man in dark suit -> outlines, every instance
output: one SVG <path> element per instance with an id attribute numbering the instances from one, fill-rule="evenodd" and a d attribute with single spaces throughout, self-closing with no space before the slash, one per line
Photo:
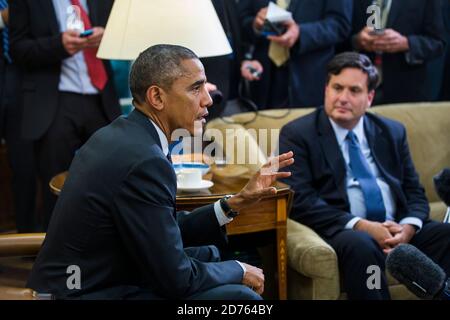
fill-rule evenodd
<path id="1" fill-rule="evenodd" d="M 53 176 L 68 169 L 75 152 L 90 136 L 93 132 L 107 124 L 120 115 L 120 109 L 114 89 L 109 65 L 95 57 L 113 2 L 112 0 L 99 1 L 87 0 L 16 0 L 10 4 L 11 26 L 11 51 L 14 61 L 23 71 L 22 93 L 23 108 L 22 131 L 24 138 L 34 141 L 36 162 L 44 194 L 44 214 L 43 229 L 46 229 L 56 198 L 49 192 L 48 183 Z M 93 28 L 93 34 L 85 39 L 78 36 L 84 27 L 86 29 Z M 74 11 L 68 9 L 78 7 L 78 24 L 74 24 Z"/>
<path id="2" fill-rule="evenodd" d="M 438 92 L 433 78 L 439 78 L 443 71 L 439 64 L 432 63 L 443 54 L 445 46 L 445 31 L 443 23 L 443 15 L 441 7 L 441 0 L 413 0 L 409 1 L 393 0 L 363 0 L 354 2 L 353 19 L 353 47 L 359 51 L 367 53 L 372 60 L 382 72 L 382 83 L 377 92 L 375 103 L 380 104 L 406 102 L 432 101 L 437 99 Z M 368 7 L 374 3 L 381 7 L 381 27 L 385 31 L 379 35 L 373 34 L 373 29 L 366 25 L 369 17 L 366 13 Z"/>
<path id="3" fill-rule="evenodd" d="M 224 56 L 202 58 L 201 61 L 205 68 L 208 81 L 210 84 L 210 94 L 215 105 L 209 111 L 208 121 L 222 115 L 227 106 L 227 102 L 238 98 L 241 93 L 240 91 L 241 65 L 243 72 L 243 77 L 251 81 L 257 78 L 249 71 L 248 67 L 251 67 L 260 72 L 264 71 L 261 65 L 258 61 L 244 60 L 244 44 L 241 38 L 241 32 L 239 20 L 238 7 L 236 0 L 212 0 L 212 3 L 222 25 L 233 51 L 231 54 Z M 232 112 L 237 111 L 236 108 L 231 108 Z"/>
<path id="4" fill-rule="evenodd" d="M 450 0 L 443 0 L 442 5 L 442 10 L 444 17 L 444 21 L 446 32 L 446 38 L 447 44 L 444 57 L 444 66 L 443 77 L 440 94 L 440 100 L 445 101 L 450 101 Z"/>
<path id="5" fill-rule="evenodd" d="M 280 152 L 291 149 L 295 155 L 295 163 L 292 169 L 293 175 L 285 181 L 293 187 L 295 194 L 291 218 L 310 227 L 325 239 L 336 251 L 340 270 L 343 276 L 343 286 L 350 299 L 386 299 L 390 297 L 383 272 L 380 290 L 371 290 L 367 287 L 368 267 L 374 265 L 385 271 L 385 254 L 401 243 L 410 243 L 426 253 L 450 275 L 450 225 L 430 221 L 428 202 L 414 167 L 409 150 L 404 126 L 398 122 L 366 112 L 373 100 L 378 79 L 377 71 L 367 56 L 352 52 L 348 52 L 336 56 L 328 65 L 328 79 L 325 91 L 325 106 L 286 125 L 280 133 Z"/>
<path id="6" fill-rule="evenodd" d="M 203 67 L 197 56 L 187 48 L 169 45 L 156 45 L 144 51 L 133 64 L 130 76 L 130 87 L 136 109 L 126 118 L 120 118 L 94 134 L 75 156 L 62 192 L 56 205 L 46 238 L 29 278 L 28 286 L 40 292 L 51 293 L 58 298 L 103 298 L 148 299 L 157 298 L 200 299 L 258 299 L 264 288 L 264 276 L 261 269 L 235 261 L 220 262 L 217 248 L 212 245 L 222 245 L 226 242 L 225 225 L 244 207 L 255 203 L 262 197 L 277 192 L 269 186 L 278 178 L 288 177 L 290 173 L 269 170 L 273 161 L 251 179 L 241 192 L 231 197 L 226 197 L 212 205 L 200 208 L 188 214 L 184 212 L 176 213 L 176 177 L 168 156 L 170 138 L 175 130 L 182 128 L 195 135 L 196 122 L 204 123 L 212 101 L 206 88 L 206 79 Z M 65 272 L 73 265 L 81 271 L 80 285 L 68 285 L 71 275 Z M 293 163 L 292 152 L 274 159 L 281 168 Z"/>
<path id="7" fill-rule="evenodd" d="M 240 19 L 244 37 L 255 46 L 253 58 L 261 62 L 264 72 L 259 81 L 253 81 L 250 88 L 253 100 L 262 109 L 280 107 L 308 107 L 322 105 L 322 89 L 325 85 L 325 65 L 334 55 L 335 45 L 345 40 L 351 33 L 352 0 L 288 0 L 276 1 L 281 5 L 288 5 L 287 10 L 292 12 L 293 20 L 286 22 L 286 32 L 279 36 L 271 36 L 267 37 L 261 34 L 269 0 L 241 0 L 239 4 L 240 8 Z M 285 51 L 285 59 L 279 58 L 279 54 L 271 55 L 270 50 L 277 51 Z"/>
<path id="8" fill-rule="evenodd" d="M 20 127 L 22 116 L 22 110 L 20 102 L 20 93 L 21 73 L 17 66 L 14 64 L 10 55 L 9 44 L 9 18 L 8 1 L 0 0 L 0 10 L 1 14 L 0 19 L 0 141 L 3 137 L 6 143 L 8 160 L 12 173 L 12 191 L 14 202 L 14 209 L 16 224 L 16 228 L 19 233 L 36 232 L 38 229 L 36 215 L 36 192 L 37 182 L 33 151 L 33 143 L 22 138 Z"/>

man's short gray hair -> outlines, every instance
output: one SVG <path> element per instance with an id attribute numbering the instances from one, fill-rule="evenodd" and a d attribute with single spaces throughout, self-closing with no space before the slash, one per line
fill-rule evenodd
<path id="1" fill-rule="evenodd" d="M 181 46 L 164 44 L 152 46 L 142 52 L 132 65 L 129 78 L 130 88 L 133 99 L 139 103 L 144 103 L 147 89 L 151 86 L 155 85 L 167 90 L 171 88 L 173 82 L 185 73 L 181 65 L 181 61 L 188 59 L 198 59 L 197 55 L 189 49 Z"/>

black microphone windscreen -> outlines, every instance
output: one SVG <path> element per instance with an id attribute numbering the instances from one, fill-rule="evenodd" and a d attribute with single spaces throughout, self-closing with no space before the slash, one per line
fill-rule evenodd
<path id="1" fill-rule="evenodd" d="M 431 299 L 435 298 L 443 287 L 446 279 L 446 275 L 444 271 L 428 257 L 417 248 L 409 244 L 401 244 L 392 250 L 388 255 L 386 261 L 386 267 L 393 277 L 403 284 L 418 297 L 424 299 Z"/>
<path id="2" fill-rule="evenodd" d="M 433 178 L 434 183 L 436 191 L 440 198 L 444 201 L 446 205 L 450 207 L 450 168 L 444 168 L 442 171 L 435 176 Z"/>

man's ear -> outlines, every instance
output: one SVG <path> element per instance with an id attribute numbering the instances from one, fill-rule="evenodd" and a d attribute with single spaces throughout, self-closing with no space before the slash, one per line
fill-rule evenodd
<path id="1" fill-rule="evenodd" d="M 375 95 L 375 90 L 371 90 L 370 92 L 369 90 L 368 97 L 368 108 L 370 108 L 373 102 Z"/>
<path id="2" fill-rule="evenodd" d="M 146 92 L 146 99 L 148 104 L 156 109 L 160 111 L 164 108 L 164 94 L 165 94 L 163 89 L 157 86 L 153 85 L 148 88 Z"/>

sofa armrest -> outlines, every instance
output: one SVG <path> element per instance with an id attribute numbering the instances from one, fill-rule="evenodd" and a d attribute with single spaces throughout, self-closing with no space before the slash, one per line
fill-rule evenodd
<path id="1" fill-rule="evenodd" d="M 235 124 L 231 118 L 217 118 L 208 123 L 204 134 L 207 140 L 214 140 L 216 147 L 216 156 L 222 152 L 224 153 L 229 164 L 245 165 L 251 172 L 255 172 L 259 170 L 261 166 L 265 164 L 268 160 L 266 156 L 262 151 L 258 143 L 255 130 L 248 130 L 240 124 L 236 123 Z"/>
<path id="2" fill-rule="evenodd" d="M 315 232 L 310 228 L 288 218 L 287 225 L 287 246 L 288 268 L 288 275 L 289 279 L 288 284 L 289 299 L 326 300 L 334 300 L 339 298 L 340 294 L 340 281 L 338 267 L 337 257 L 333 248 L 329 245 Z"/>
<path id="3" fill-rule="evenodd" d="M 338 273 L 337 257 L 333 248 L 329 245 L 314 231 L 310 228 L 295 221 L 288 218 L 287 229 L 287 239 L 288 261 L 290 267 L 307 277 L 316 278 L 334 278 Z"/>

